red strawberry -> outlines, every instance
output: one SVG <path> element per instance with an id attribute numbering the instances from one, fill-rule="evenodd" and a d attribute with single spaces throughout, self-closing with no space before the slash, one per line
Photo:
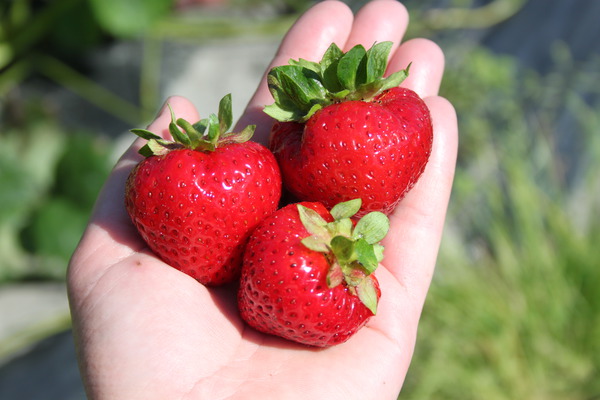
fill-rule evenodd
<path id="1" fill-rule="evenodd" d="M 275 100 L 274 104 L 266 107 L 265 112 L 280 122 L 274 123 L 270 147 L 279 162 L 285 187 L 301 201 L 320 201 L 328 208 L 339 202 L 355 198 L 363 199 L 363 207 L 359 215 L 372 211 L 380 211 L 389 214 L 421 176 L 430 155 L 433 135 L 429 111 L 422 99 L 413 91 L 398 86 L 408 74 L 408 68 L 384 78 L 391 42 L 375 44 L 368 52 L 360 44 L 344 54 L 334 43 L 328 49 L 320 63 L 290 60 L 290 64 L 272 69 L 268 76 L 269 86 Z"/>
<path id="2" fill-rule="evenodd" d="M 362 202 L 358 199 L 336 205 L 329 213 L 322 204 L 305 202 L 285 206 L 261 222 L 251 236 L 245 251 L 238 300 L 241 316 L 249 325 L 262 332 L 275 335 L 307 345 L 322 347 L 332 346 L 346 341 L 353 335 L 375 314 L 380 292 L 378 281 L 373 273 L 383 257 L 383 247 L 377 243 L 387 234 L 389 222 L 386 216 L 379 212 L 368 213 L 354 225 L 350 218 L 359 210 Z"/>
<path id="3" fill-rule="evenodd" d="M 149 141 L 139 152 L 147 157 L 136 166 L 127 179 L 125 201 L 127 210 L 135 226 L 152 251 L 171 266 L 188 274 L 205 285 L 218 285 L 234 280 L 239 274 L 243 249 L 249 234 L 262 219 L 276 210 L 281 193 L 281 179 L 276 160 L 267 148 L 249 140 L 256 128 L 251 125 L 239 133 L 227 133 L 232 123 L 231 98 L 228 94 L 219 102 L 219 116 L 213 114 L 193 125 L 182 119 L 175 120 L 173 115 L 169 130 L 175 141 L 167 141 L 146 130 L 136 129 L 131 131 Z"/>

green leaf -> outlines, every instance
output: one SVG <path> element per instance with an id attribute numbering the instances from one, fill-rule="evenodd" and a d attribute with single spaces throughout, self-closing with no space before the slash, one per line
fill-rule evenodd
<path id="1" fill-rule="evenodd" d="M 208 118 L 205 118 L 193 124 L 194 129 L 203 137 L 203 140 L 207 134 L 209 123 L 210 122 Z"/>
<path id="2" fill-rule="evenodd" d="M 271 107 L 277 107 L 283 110 L 294 110 L 295 104 L 290 95 L 284 89 L 279 77 L 281 67 L 277 67 L 270 70 L 267 76 L 267 80 L 268 88 L 275 102 Z"/>
<path id="3" fill-rule="evenodd" d="M 324 55 L 320 63 L 320 73 L 324 87 L 329 91 L 333 93 L 338 92 L 344 89 L 339 80 L 337 71 L 339 61 L 344 54 L 335 43 L 332 43 Z"/>
<path id="4" fill-rule="evenodd" d="M 358 72 L 360 67 L 366 54 L 365 48 L 361 45 L 356 45 L 343 56 L 339 61 L 337 69 L 338 78 L 344 88 L 352 90 L 355 90 L 360 82 L 361 78 L 361 74 Z"/>
<path id="5" fill-rule="evenodd" d="M 342 50 L 333 42 L 328 48 L 324 54 L 320 62 L 322 73 L 326 69 L 328 69 L 331 65 L 336 64 L 339 60 L 344 54 Z"/>
<path id="6" fill-rule="evenodd" d="M 370 244 L 365 240 L 361 238 L 355 242 L 355 250 L 358 262 L 364 267 L 368 274 L 373 273 L 377 269 L 379 262 L 374 250 L 374 245 Z"/>
<path id="7" fill-rule="evenodd" d="M 356 291 L 359 298 L 364 305 L 375 315 L 377 311 L 378 301 L 377 291 L 373 280 L 371 277 L 367 277 L 362 280 L 360 284 L 356 286 Z"/>
<path id="8" fill-rule="evenodd" d="M 373 244 L 373 249 L 378 262 L 379 263 L 383 260 L 384 256 L 383 251 L 384 253 L 384 246 L 383 246 L 379 244 Z"/>
<path id="9" fill-rule="evenodd" d="M 333 221 L 327 224 L 327 228 L 333 237 L 339 235 L 348 237 L 352 237 L 352 231 L 353 225 L 352 221 L 348 218 L 344 218 L 342 219 Z"/>
<path id="10" fill-rule="evenodd" d="M 228 131 L 231 126 L 233 122 L 232 103 L 231 94 L 226 94 L 221 100 L 219 104 L 218 113 L 219 129 L 220 133 L 224 133 Z"/>
<path id="11" fill-rule="evenodd" d="M 311 250 L 323 253 L 329 252 L 330 250 L 327 244 L 322 237 L 314 235 L 305 238 L 300 241 L 303 245 Z"/>
<path id="12" fill-rule="evenodd" d="M 161 137 L 148 130 L 144 129 L 132 129 L 129 131 L 135 134 L 139 137 L 146 140 L 157 139 L 161 139 Z"/>
<path id="13" fill-rule="evenodd" d="M 278 78 L 283 88 L 286 92 L 291 94 L 289 98 L 302 110 L 308 110 L 320 99 L 326 98 L 326 92 L 319 80 L 319 78 L 314 72 L 305 68 L 296 67 L 284 69 Z"/>
<path id="14" fill-rule="evenodd" d="M 290 59 L 289 62 L 290 65 L 301 67 L 312 71 L 318 74 L 320 74 L 321 70 L 320 64 L 318 63 L 309 61 L 304 59 L 294 60 Z"/>
<path id="15" fill-rule="evenodd" d="M 379 85 L 379 92 L 393 88 L 398 86 L 408 77 L 410 65 L 406 69 L 398 71 L 392 74 L 388 77 L 383 80 Z"/>
<path id="16" fill-rule="evenodd" d="M 371 212 L 363 217 L 358 221 L 354 230 L 353 236 L 355 239 L 362 238 L 369 244 L 373 244 L 378 242 L 384 238 L 389 229 L 389 220 L 386 215 L 380 212 Z"/>
<path id="17" fill-rule="evenodd" d="M 202 133 L 198 132 L 196 128 L 185 119 L 179 118 L 175 123 L 184 130 L 189 141 L 189 146 L 195 148 L 199 143 L 202 139 Z"/>
<path id="18" fill-rule="evenodd" d="M 152 139 L 145 146 L 140 149 L 140 154 L 147 156 L 149 156 L 141 153 L 143 148 L 146 154 L 149 149 L 150 155 L 155 155 L 159 156 L 168 153 L 172 148 L 173 143 L 162 139 L 158 140 Z"/>
<path id="19" fill-rule="evenodd" d="M 237 133 L 229 133 L 221 137 L 218 143 L 221 146 L 231 143 L 245 143 L 251 139 L 256 129 L 256 125 L 248 125 L 241 131 Z"/>
<path id="20" fill-rule="evenodd" d="M 118 0 L 90 0 L 90 5 L 95 16 L 102 28 L 113 35 L 121 37 L 132 37 L 139 36 L 143 33 L 149 31 L 156 23 L 170 14 L 172 9 L 172 0 L 130 0 L 126 1 Z"/>
<path id="21" fill-rule="evenodd" d="M 218 116 L 215 114 L 210 114 L 207 119 L 208 123 L 208 128 L 206 133 L 207 139 L 209 142 L 216 145 L 220 135 L 220 129 L 219 131 L 220 126 Z"/>
<path id="22" fill-rule="evenodd" d="M 375 44 L 367 51 L 366 78 L 367 83 L 375 81 L 383 77 L 387 67 L 388 61 L 388 56 L 391 50 L 392 42 L 388 41 Z"/>
<path id="23" fill-rule="evenodd" d="M 151 148 L 147 143 L 138 150 L 138 153 L 144 157 L 147 158 L 154 155 L 154 154 Z"/>
<path id="24" fill-rule="evenodd" d="M 362 204 L 362 200 L 359 198 L 343 202 L 337 204 L 332 208 L 330 212 L 335 220 L 339 220 L 345 218 L 350 218 L 356 214 L 359 210 Z"/>
<path id="25" fill-rule="evenodd" d="M 268 105 L 264 107 L 263 111 L 268 115 L 276 120 L 283 122 L 295 121 L 299 119 L 300 117 L 298 113 L 288 109 L 284 109 L 275 103 L 274 104 Z"/>
<path id="26" fill-rule="evenodd" d="M 347 264 L 354 259 L 354 241 L 346 237 L 342 236 L 336 236 L 331 240 L 330 245 L 331 249 L 336 257 L 336 258 L 340 264 Z"/>
<path id="27" fill-rule="evenodd" d="M 325 238 L 329 238 L 329 233 L 326 228 L 327 222 L 314 210 L 304 206 L 298 203 L 297 207 L 299 214 L 300 219 L 302 223 L 305 228 L 310 234 Z"/>
<path id="28" fill-rule="evenodd" d="M 169 103 L 168 106 L 171 117 L 171 121 L 169 124 L 169 131 L 175 142 L 180 143 L 186 146 L 190 146 L 191 144 L 189 137 L 182 132 L 176 123 L 176 118 L 173 110 Z"/>

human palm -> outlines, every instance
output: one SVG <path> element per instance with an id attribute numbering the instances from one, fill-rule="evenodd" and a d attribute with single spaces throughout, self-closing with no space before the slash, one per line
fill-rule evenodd
<path id="1" fill-rule="evenodd" d="M 453 176 L 457 142 L 456 118 L 452 106 L 437 94 L 443 71 L 443 56 L 439 48 L 429 40 L 417 39 L 399 44 L 409 19 L 404 6 L 392 0 L 379 0 L 368 3 L 354 16 L 344 3 L 331 0 L 319 3 L 302 16 L 285 37 L 271 65 L 279 65 L 291 59 L 303 58 L 317 61 L 332 41 L 347 50 L 359 42 L 367 47 L 377 41 L 394 40 L 389 70 L 399 70 L 412 62 L 411 75 L 404 83 L 425 98 L 432 114 L 435 136 L 430 162 L 419 182 L 390 216 L 391 229 L 383 243 L 386 247 L 384 263 L 377 271 L 382 293 L 377 315 L 347 343 L 325 349 L 311 348 L 259 333 L 243 323 L 237 312 L 235 285 L 216 288 L 206 288 L 188 276 L 167 266 L 150 252 L 133 227 L 123 206 L 124 182 L 131 169 L 141 158 L 136 152 L 141 143 L 136 142 L 119 161 L 100 195 L 89 225 L 70 263 L 68 284 L 74 331 L 82 375 L 89 397 L 95 399 L 278 399 L 395 399 L 400 391 L 414 349 L 417 325 L 435 264 Z M 239 124 L 258 124 L 256 137 L 266 143 L 271 122 L 260 110 L 272 100 L 263 79 Z M 171 97 L 169 103 L 178 117 L 199 120 L 196 109 L 183 97 Z M 166 136 L 170 114 L 163 108 L 149 129 Z"/>

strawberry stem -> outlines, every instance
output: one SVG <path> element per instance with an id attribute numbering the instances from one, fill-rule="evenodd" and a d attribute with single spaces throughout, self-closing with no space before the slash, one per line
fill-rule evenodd
<path id="1" fill-rule="evenodd" d="M 217 148 L 234 143 L 242 143 L 250 140 L 254 133 L 256 125 L 249 125 L 239 132 L 229 132 L 233 122 L 231 94 L 227 94 L 219 102 L 218 115 L 213 114 L 193 124 L 182 118 L 177 119 L 171 107 L 168 103 L 171 116 L 171 120 L 168 127 L 173 140 L 167 140 L 145 129 L 132 129 L 131 132 L 148 141 L 138 152 L 146 157 L 154 155 L 163 155 L 172 150 L 186 148 L 198 151 L 213 151 Z"/>
<path id="2" fill-rule="evenodd" d="M 345 53 L 333 42 L 330 46 L 319 63 L 302 59 L 289 61 L 289 65 L 275 67 L 268 72 L 267 80 L 269 89 L 274 99 L 274 103 L 265 107 L 264 112 L 282 122 L 289 121 L 304 122 L 318 110 L 330 104 L 342 101 L 357 100 L 369 101 L 383 91 L 399 85 L 408 75 L 410 65 L 405 69 L 384 77 L 387 67 L 389 54 L 392 47 L 392 42 L 375 43 L 368 51 L 361 45 L 357 45 Z"/>
<path id="3" fill-rule="evenodd" d="M 356 199 L 340 203 L 333 207 L 330 212 L 335 221 L 328 222 L 314 210 L 299 204 L 297 206 L 301 222 L 310 235 L 301 241 L 309 249 L 326 254 L 331 266 L 327 276 L 327 283 L 330 288 L 345 283 L 356 296 L 375 314 L 377 306 L 377 296 L 371 275 L 376 269 L 383 258 L 383 246 L 379 244 L 389 230 L 389 220 L 385 214 L 378 212 L 371 212 L 363 217 L 354 225 L 351 219 L 359 210 L 362 203 L 361 199 Z"/>

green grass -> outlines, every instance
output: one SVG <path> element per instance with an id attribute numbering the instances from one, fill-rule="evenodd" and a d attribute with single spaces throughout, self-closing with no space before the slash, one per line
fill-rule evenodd
<path id="1" fill-rule="evenodd" d="M 414 361 L 400 399 L 591 399 L 600 396 L 600 261 L 599 181 L 596 171 L 600 171 L 600 120 L 599 85 L 584 70 L 597 70 L 598 59 L 579 66 L 572 62 L 565 48 L 558 47 L 556 69 L 546 76 L 520 71 L 512 59 L 492 55 L 480 49 L 465 53 L 462 61 L 451 64 L 442 93 L 454 100 L 460 116 L 461 141 L 459 165 L 437 271 L 423 315 Z M 567 137 L 576 155 L 563 153 L 557 143 Z M 566 112 L 569 116 L 568 130 L 557 131 Z"/>

